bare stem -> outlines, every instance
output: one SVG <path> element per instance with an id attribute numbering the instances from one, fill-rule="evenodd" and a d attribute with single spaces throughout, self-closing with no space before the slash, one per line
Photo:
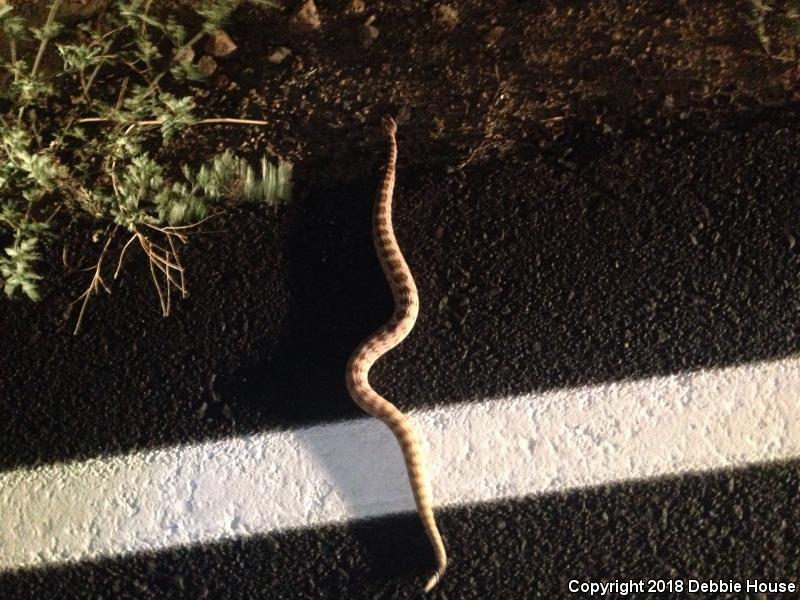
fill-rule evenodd
<path id="1" fill-rule="evenodd" d="M 118 111 L 122 105 L 124 100 L 124 96 L 126 92 L 129 81 L 129 77 L 127 75 L 123 80 L 121 85 L 120 90 L 117 101 L 115 107 Z"/>
<path id="2" fill-rule="evenodd" d="M 164 294 L 161 289 L 152 261 L 149 262 L 152 279 L 158 295 L 162 310 L 162 315 L 166 317 L 168 314 L 168 306 Z"/>
<path id="3" fill-rule="evenodd" d="M 49 39 L 48 35 L 43 35 L 30 75 L 32 79 L 36 75 Z M 46 22 L 43 28 L 43 33 L 47 33 L 50 28 L 60 6 L 62 0 L 54 0 L 50 8 Z"/>
<path id="4" fill-rule="evenodd" d="M 184 299 L 188 296 L 185 281 L 185 270 L 180 263 L 179 256 L 173 240 L 174 237 L 179 239 L 183 243 L 185 243 L 185 236 L 178 234 L 171 234 L 167 233 L 167 238 L 176 263 L 181 267 L 179 271 L 180 281 L 180 285 L 178 286 Z"/>
<path id="5" fill-rule="evenodd" d="M 101 272 L 103 260 L 107 252 L 111 242 L 115 235 L 116 231 L 116 227 L 107 237 L 106 241 L 94 269 L 94 273 L 91 281 L 89 285 L 82 295 L 77 298 L 71 305 L 83 300 L 73 336 L 78 334 L 90 299 L 93 294 L 98 294 L 101 286 L 108 294 L 112 292 L 103 279 Z"/>
<path id="6" fill-rule="evenodd" d="M 134 241 L 138 242 L 147 258 L 152 280 L 158 296 L 163 316 L 169 316 L 171 309 L 171 294 L 173 288 L 179 290 L 183 298 L 187 297 L 188 293 L 185 280 L 185 270 L 181 263 L 174 238 L 185 243 L 185 235 L 168 231 L 148 224 L 148 226 L 164 235 L 170 248 L 169 250 L 153 242 L 144 234 L 135 230 L 124 246 L 120 253 L 114 277 L 116 279 L 121 271 L 123 260 L 129 248 Z M 159 272 L 164 276 L 163 284 L 159 281 Z M 177 272 L 179 279 L 175 278 L 173 271 Z"/>
<path id="7" fill-rule="evenodd" d="M 10 37 L 9 42 L 9 46 L 11 62 L 12 65 L 15 65 L 17 61 L 17 55 L 16 40 Z M 14 79 L 15 84 L 18 82 L 19 72 L 15 68 Z"/>
<path id="8" fill-rule="evenodd" d="M 234 118 L 206 118 L 198 121 L 194 124 L 231 124 L 254 125 L 267 125 L 268 121 Z M 77 123 L 98 123 L 111 122 L 113 119 L 98 117 L 85 117 L 77 120 Z M 152 120 L 143 120 L 134 122 L 132 126 L 157 126 L 163 124 L 163 119 L 154 119 Z"/>
<path id="9" fill-rule="evenodd" d="M 39 67 L 49 39 L 50 38 L 46 35 L 51 26 L 62 0 L 54 0 L 50 8 L 46 22 L 42 30 L 43 35 L 38 50 L 30 75 L 32 80 L 35 76 Z M 21 125 L 23 120 L 25 105 L 19 107 L 17 119 L 18 125 Z"/>
<path id="10" fill-rule="evenodd" d="M 143 11 L 144 16 L 147 16 L 149 12 L 151 4 L 152 4 L 152 0 L 147 0 L 145 5 Z M 144 35 L 146 28 L 146 22 L 143 20 L 141 24 L 140 31 L 141 34 Z"/>
<path id="11" fill-rule="evenodd" d="M 121 270 L 124 257 L 129 247 L 137 238 L 137 234 L 134 233 L 126 243 L 123 248 L 119 255 L 117 267 L 114 274 L 114 279 L 118 279 L 117 278 Z"/>
<path id="12" fill-rule="evenodd" d="M 98 74 L 100 69 L 103 64 L 102 62 L 98 62 L 92 72 L 87 82 L 85 93 L 88 101 L 88 94 Z M 108 40 L 103 48 L 102 54 L 105 55 L 110 48 L 113 42 L 113 37 Z M 105 35 L 110 35 L 122 29 L 121 27 L 110 32 Z"/>
<path id="13" fill-rule="evenodd" d="M 145 223 L 146 226 L 165 234 L 170 233 L 176 234 L 174 233 L 180 230 L 192 229 L 209 220 L 222 214 L 218 212 L 219 213 L 214 213 L 197 222 L 185 225 L 177 226 L 166 226 L 160 227 L 149 223 Z M 183 237 L 182 241 L 185 241 L 185 236 L 181 236 Z"/>
<path id="14" fill-rule="evenodd" d="M 184 43 L 184 47 L 191 47 L 205 35 L 207 33 L 203 30 L 202 30 L 198 32 L 185 44 Z"/>
<path id="15" fill-rule="evenodd" d="M 87 101 L 89 100 L 87 83 L 86 81 L 84 69 L 82 66 L 79 71 L 79 76 L 81 88 L 83 96 Z"/>

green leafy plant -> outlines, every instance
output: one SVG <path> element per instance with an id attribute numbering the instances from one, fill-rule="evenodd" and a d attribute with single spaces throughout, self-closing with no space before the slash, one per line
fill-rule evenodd
<path id="1" fill-rule="evenodd" d="M 170 169 L 159 160 L 160 149 L 191 127 L 216 124 L 264 125 L 264 121 L 226 117 L 201 117 L 186 84 L 204 79 L 194 61 L 194 47 L 205 35 L 217 33 L 240 3 L 236 0 L 198 2 L 194 9 L 199 20 L 194 36 L 174 15 L 153 14 L 150 0 L 125 0 L 111 3 L 94 24 L 84 23 L 67 31 L 57 19 L 61 0 L 54 0 L 41 27 L 30 26 L 7 5 L 0 6 L 0 31 L 6 42 L 7 56 L 0 57 L 0 231 L 5 230 L 10 239 L 0 258 L 0 273 L 7 296 L 22 294 L 35 301 L 40 297 L 39 248 L 56 237 L 60 215 L 93 221 L 100 226 L 102 246 L 88 289 L 74 302 L 82 304 L 74 332 L 79 330 L 89 299 L 101 289 L 110 290 L 101 276 L 103 263 L 121 232 L 115 277 L 119 275 L 127 250 L 137 245 L 146 255 L 164 316 L 169 315 L 173 291 L 186 295 L 185 272 L 177 250 L 192 229 L 230 200 L 276 203 L 291 196 L 291 164 L 262 158 L 258 169 L 228 150 L 199 165 L 182 164 Z M 58 67 L 44 68 L 48 55 L 56 56 Z M 260 6 L 273 6 L 263 0 L 248 0 Z"/>

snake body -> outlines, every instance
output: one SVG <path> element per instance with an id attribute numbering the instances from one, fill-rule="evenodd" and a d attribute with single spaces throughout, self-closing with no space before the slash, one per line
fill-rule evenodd
<path id="1" fill-rule="evenodd" d="M 428 580 L 424 589 L 428 592 L 439 582 L 447 566 L 446 551 L 434 517 L 430 484 L 417 431 L 401 411 L 372 388 L 368 379 L 369 369 L 379 358 L 402 342 L 413 328 L 419 311 L 419 297 L 411 272 L 400 250 L 392 225 L 392 203 L 397 161 L 396 124 L 390 117 L 385 117 L 383 123 L 389 144 L 389 153 L 382 184 L 375 203 L 373 215 L 373 241 L 383 272 L 390 285 L 395 304 L 392 318 L 353 351 L 347 366 L 346 382 L 349 393 L 356 404 L 366 412 L 382 421 L 393 433 L 401 447 L 418 513 L 433 549 L 437 565 L 436 571 Z"/>

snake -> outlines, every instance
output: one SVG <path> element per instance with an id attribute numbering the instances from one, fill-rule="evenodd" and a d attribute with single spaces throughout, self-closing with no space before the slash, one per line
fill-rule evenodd
<path id="1" fill-rule="evenodd" d="M 382 123 L 388 142 L 389 150 L 382 182 L 375 200 L 372 221 L 372 234 L 374 246 L 384 274 L 390 286 L 395 307 L 390 319 L 356 348 L 347 363 L 346 382 L 348 391 L 354 402 L 366 413 L 378 419 L 387 426 L 396 438 L 402 452 L 417 511 L 426 534 L 430 541 L 436 562 L 436 570 L 423 587 L 428 593 L 441 579 L 447 566 L 447 553 L 434 516 L 431 486 L 418 432 L 403 412 L 373 389 L 368 378 L 370 369 L 377 360 L 401 343 L 410 333 L 417 319 L 420 304 L 418 292 L 411 271 L 402 254 L 395 235 L 392 222 L 392 208 L 398 150 L 396 138 L 397 126 L 393 118 L 385 116 Z"/>

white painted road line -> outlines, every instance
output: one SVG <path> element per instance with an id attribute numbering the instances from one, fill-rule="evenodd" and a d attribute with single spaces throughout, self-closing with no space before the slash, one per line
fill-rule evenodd
<path id="1" fill-rule="evenodd" d="M 295 430 L 8 472 L 0 474 L 0 570 L 48 565 L 324 524 L 414 510 L 401 458 L 391 434 L 377 421 L 362 419 Z M 779 361 L 450 406 L 412 414 L 427 444 L 437 506 L 483 502 L 677 473 L 709 470 L 800 457 L 800 357 Z"/>

